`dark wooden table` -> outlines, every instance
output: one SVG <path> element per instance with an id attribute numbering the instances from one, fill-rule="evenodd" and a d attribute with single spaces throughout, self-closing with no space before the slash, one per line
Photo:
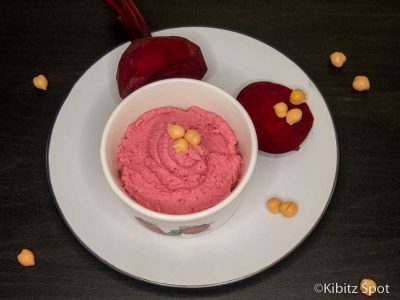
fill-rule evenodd
<path id="1" fill-rule="evenodd" d="M 318 283 L 358 284 L 360 278 L 371 277 L 381 284 L 389 284 L 390 294 L 374 295 L 378 299 L 400 299 L 400 187 L 399 165 L 400 143 L 400 1 L 263 1 L 147 0 L 137 1 L 152 30 L 183 26 L 210 26 L 241 32 L 259 39 L 276 48 L 301 66 L 317 84 L 329 105 L 336 125 L 340 149 L 340 169 L 336 189 L 327 212 L 315 230 L 297 250 L 277 265 L 253 277 L 231 285 L 201 290 L 185 290 L 154 286 L 117 273 L 93 257 L 71 234 L 57 210 L 51 195 L 46 176 L 46 147 L 51 128 L 59 109 L 73 85 L 87 68 L 117 45 L 128 39 L 112 11 L 106 8 L 102 1 L 0 1 L 0 70 L 1 114 L 0 151 L 0 298 L 108 298 L 147 299 L 172 298 L 249 299 L 364 299 L 362 294 L 316 294 L 313 286 Z M 25 269 L 16 262 L 16 255 L 24 246 L 33 249 L 37 256 L 37 267 Z M 367 93 L 355 93 L 351 87 L 353 76 L 363 73 L 370 78 L 372 89 Z M 336 50 L 341 50 L 349 56 L 345 68 L 338 70 L 330 66 L 327 55 Z M 32 77 L 39 73 L 47 74 L 50 83 L 48 92 L 40 92 L 32 87 Z"/>

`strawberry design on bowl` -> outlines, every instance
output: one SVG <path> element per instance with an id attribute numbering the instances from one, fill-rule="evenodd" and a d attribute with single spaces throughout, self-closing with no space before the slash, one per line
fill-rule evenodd
<path id="1" fill-rule="evenodd" d="M 148 229 L 156 233 L 168 236 L 179 236 L 183 234 L 188 235 L 194 235 L 205 231 L 210 228 L 211 224 L 205 224 L 193 226 L 182 226 L 177 229 L 167 230 L 163 231 L 157 224 L 146 221 L 139 217 L 135 217 L 139 223 L 146 227 Z"/>
<path id="2" fill-rule="evenodd" d="M 161 230 L 157 224 L 152 223 L 145 221 L 142 219 L 138 217 L 135 218 L 140 222 L 138 223 L 140 223 L 147 228 L 152 231 L 156 233 L 163 234 L 165 234 L 165 232 Z"/>
<path id="3" fill-rule="evenodd" d="M 202 225 L 186 227 L 181 227 L 181 229 L 182 233 L 187 234 L 197 234 L 205 231 L 209 228 L 211 224 L 202 224 Z"/>

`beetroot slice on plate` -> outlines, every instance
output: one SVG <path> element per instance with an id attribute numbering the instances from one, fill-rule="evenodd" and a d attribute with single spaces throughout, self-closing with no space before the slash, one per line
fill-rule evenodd
<path id="1" fill-rule="evenodd" d="M 137 88 L 152 82 L 163 79 L 180 77 L 185 78 L 202 79 L 207 70 L 206 64 L 200 49 L 197 45 L 184 38 L 175 36 L 169 36 L 167 37 L 152 37 L 139 39 L 131 43 L 122 55 L 118 66 L 117 79 L 120 96 L 124 98 Z"/>
<path id="2" fill-rule="evenodd" d="M 289 98 L 292 90 L 285 86 L 270 82 L 255 82 L 242 89 L 237 97 L 237 99 L 243 106 L 249 114 L 255 126 L 258 139 L 259 150 L 273 154 L 284 153 L 299 149 L 300 145 L 307 136 L 312 126 L 314 118 L 307 104 L 303 103 L 299 105 L 294 105 L 290 103 Z M 302 118 L 299 122 L 292 125 L 287 124 L 285 118 L 278 118 L 275 113 L 273 106 L 280 102 L 285 102 L 289 110 L 293 108 L 298 108 L 302 110 Z"/>
<path id="3" fill-rule="evenodd" d="M 118 87 L 120 96 L 124 98 L 135 90 L 147 84 L 158 80 L 170 78 L 189 78 L 201 80 L 207 71 L 207 67 L 200 48 L 195 44 L 187 39 L 180 37 L 172 36 L 152 37 L 149 29 L 142 15 L 132 0 L 104 0 L 120 17 L 121 21 L 131 40 L 131 43 L 122 55 L 118 65 L 117 78 Z"/>

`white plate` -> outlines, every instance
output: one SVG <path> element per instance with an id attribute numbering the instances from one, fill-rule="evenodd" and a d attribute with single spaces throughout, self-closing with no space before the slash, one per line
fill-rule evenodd
<path id="1" fill-rule="evenodd" d="M 130 276 L 157 284 L 184 287 L 199 287 L 219 285 L 243 279 L 269 267 L 283 258 L 299 245 L 316 225 L 327 207 L 335 185 L 338 162 L 338 148 L 333 122 L 323 97 L 307 75 L 295 64 L 279 52 L 263 43 L 247 36 L 219 29 L 194 27 L 169 29 L 155 33 L 155 35 L 176 35 L 188 38 L 201 47 L 209 69 L 204 80 L 221 88 L 235 96 L 248 83 L 260 80 L 266 80 L 304 89 L 308 96 L 308 103 L 315 117 L 313 128 L 299 151 L 281 155 L 259 154 L 256 170 L 249 184 L 241 195 L 244 199 L 238 211 L 224 226 L 206 235 L 189 239 L 173 239 L 152 233 L 130 218 L 121 203 L 109 188 L 101 169 L 99 152 L 101 135 L 107 119 L 120 100 L 115 80 L 116 68 L 121 54 L 128 44 L 118 47 L 96 62 L 77 82 L 61 108 L 53 128 L 48 151 L 48 168 L 50 184 L 60 211 L 73 233 L 86 248 L 103 262 L 115 269 Z M 289 219 L 270 214 L 265 207 L 265 200 L 274 195 L 298 201 L 299 211 L 296 217 Z"/>

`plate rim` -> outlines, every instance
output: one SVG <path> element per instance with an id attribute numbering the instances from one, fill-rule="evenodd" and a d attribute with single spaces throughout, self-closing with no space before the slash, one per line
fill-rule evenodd
<path id="1" fill-rule="evenodd" d="M 98 63 L 104 57 L 118 48 L 129 42 L 128 40 L 113 47 L 106 53 L 97 58 L 79 77 L 74 83 L 67 95 L 60 105 L 56 113 L 48 134 L 46 146 L 45 161 L 46 159 L 46 177 L 51 197 L 65 225 L 80 244 L 92 255 L 108 267 L 128 277 L 136 279 L 142 282 L 149 283 L 155 285 L 172 288 L 189 289 L 202 289 L 229 285 L 243 280 L 259 274 L 277 264 L 286 258 L 300 246 L 310 235 L 318 225 L 325 214 L 328 207 L 331 201 L 336 187 L 339 170 L 340 160 L 340 151 L 336 126 L 331 110 L 328 104 L 320 90 L 308 73 L 303 70 L 299 65 L 282 52 L 263 41 L 252 36 L 239 32 L 222 28 L 207 26 L 179 26 L 181 27 L 166 28 L 151 32 L 156 33 L 168 30 L 191 29 L 209 29 L 221 31 L 225 31 L 230 33 L 239 34 L 257 41 L 268 46 L 282 55 L 301 70 L 307 77 L 321 96 L 325 104 L 332 123 L 335 140 L 336 150 L 336 165 L 334 178 L 331 191 L 325 206 L 319 217 L 310 229 L 299 242 L 295 245 L 287 252 L 274 262 L 259 269 L 253 272 L 233 279 L 210 284 L 190 285 L 173 284 L 155 281 L 132 274 L 120 269 L 99 256 L 82 240 L 72 228 L 60 207 L 52 185 L 50 171 L 49 154 L 51 142 L 55 125 L 57 121 L 61 111 L 69 97 L 75 86 L 85 75 L 89 71 L 91 67 Z"/>

